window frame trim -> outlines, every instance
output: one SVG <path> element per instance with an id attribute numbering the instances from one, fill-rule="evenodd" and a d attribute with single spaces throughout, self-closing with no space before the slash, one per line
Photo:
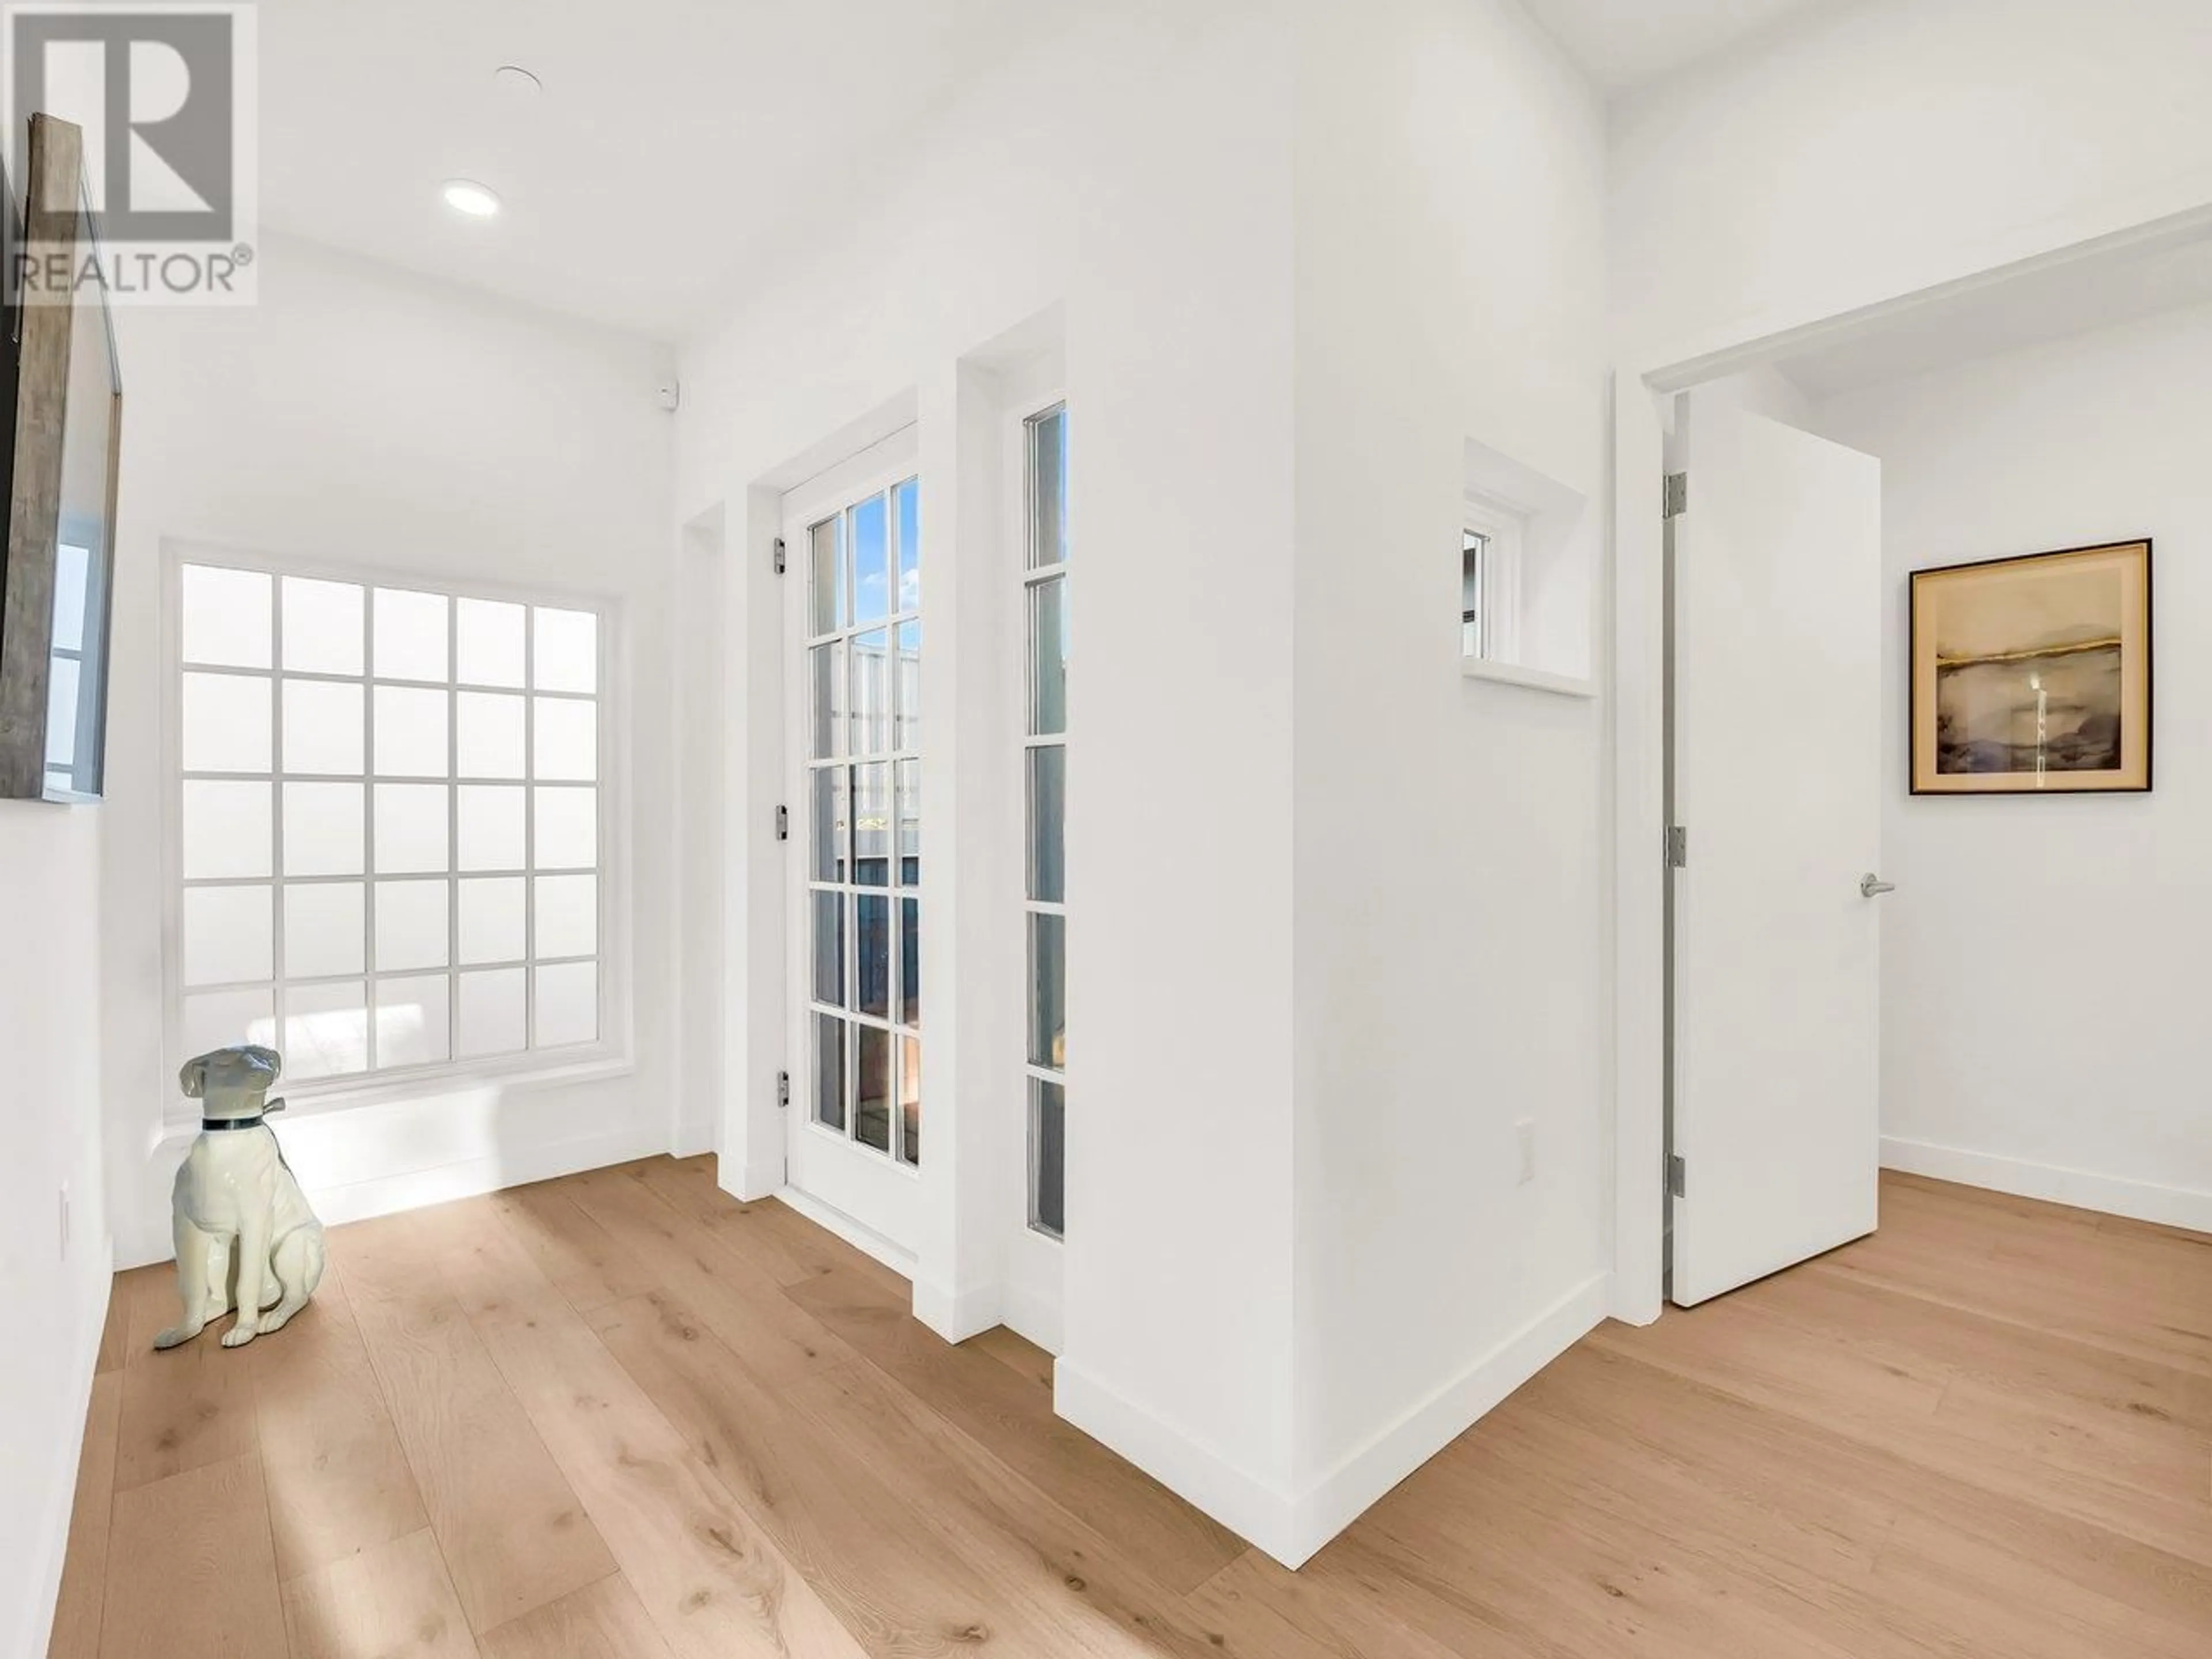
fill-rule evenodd
<path id="1" fill-rule="evenodd" d="M 308 1116 L 490 1085 L 544 1085 L 601 1080 L 635 1073 L 631 761 L 626 719 L 630 694 L 626 600 L 615 592 L 438 575 L 374 559 L 354 562 L 267 551 L 204 538 L 161 538 L 159 628 L 161 781 L 158 817 L 161 851 L 161 1050 L 166 1079 L 192 1057 L 183 1051 L 184 941 L 182 688 L 185 672 L 230 672 L 270 682 L 273 720 L 282 719 L 275 688 L 285 677 L 362 685 L 366 711 L 378 684 L 459 691 L 474 689 L 584 700 L 586 694 L 477 687 L 459 680 L 453 653 L 458 613 L 452 602 L 462 599 L 592 612 L 598 618 L 597 738 L 599 952 L 599 1037 L 592 1042 L 319 1078 L 282 1085 L 289 1115 Z M 267 670 L 185 664 L 182 650 L 182 573 L 186 565 L 207 565 L 270 576 L 341 583 L 363 588 L 365 614 L 377 586 L 431 593 L 448 600 L 448 681 L 378 680 L 366 655 L 360 677 L 284 670 L 277 648 Z M 362 783 L 368 811 L 373 781 L 434 782 L 448 789 L 448 868 L 443 872 L 393 872 L 391 879 L 459 879 L 459 872 L 453 830 L 462 780 L 453 741 L 458 702 L 448 701 L 448 775 L 435 780 L 374 776 L 372 722 L 365 718 Z M 448 961 L 443 968 L 377 973 L 366 963 L 360 975 L 324 976 L 324 983 L 459 975 L 454 907 L 448 904 Z M 283 927 L 283 893 L 289 885 L 343 883 L 352 877 L 278 877 L 242 878 L 227 884 L 271 889 L 274 927 Z M 198 1123 L 198 1108 L 173 1092 L 165 1095 L 161 1120 L 165 1133 Z M 352 782 L 352 776 L 281 774 L 272 752 L 270 772 L 232 775 L 243 781 Z M 272 836 L 281 830 L 281 805 L 272 800 Z M 534 830 L 526 806 L 526 865 Z M 281 587 L 271 588 L 272 621 L 282 605 Z M 534 930 L 534 916 L 526 904 L 526 942 Z M 529 787 L 536 779 L 483 781 Z M 556 963 L 526 957 L 526 970 Z M 367 869 L 359 878 L 366 889 L 379 878 Z M 548 874 L 587 873 L 564 866 Z"/>

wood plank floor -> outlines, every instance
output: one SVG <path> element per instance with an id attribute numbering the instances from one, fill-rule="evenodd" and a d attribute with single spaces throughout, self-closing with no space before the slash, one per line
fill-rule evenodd
<path id="1" fill-rule="evenodd" d="M 241 1350 L 149 1351 L 172 1291 L 167 1267 L 120 1275 L 95 1387 L 52 1652 L 61 1659 L 671 1659 L 687 1655 L 897 1659 L 969 1652 L 1118 1659 L 2204 1659 L 2212 1653 L 2212 1238 L 1890 1175 L 1877 1237 L 1645 1330 L 1602 1327 L 1396 1490 L 1297 1576 L 1282 1571 L 1051 1414 L 1048 1359 L 1006 1332 L 948 1347 L 908 1317 L 903 1282 L 776 1203 L 739 1205 L 714 1189 L 709 1161 L 661 1158 L 331 1231 L 331 1276 L 291 1328 Z"/>

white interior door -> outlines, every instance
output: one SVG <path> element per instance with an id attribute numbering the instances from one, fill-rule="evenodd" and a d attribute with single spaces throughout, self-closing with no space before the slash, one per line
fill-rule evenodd
<path id="1" fill-rule="evenodd" d="M 1880 868 L 1881 479 L 1877 460 L 1697 392 L 1679 399 L 1672 466 L 1686 475 L 1681 511 L 1671 520 L 1673 572 L 1671 822 L 1684 831 L 1673 895 L 1673 1124 L 1672 1300 L 1694 1304 L 1872 1231 L 1877 1224 L 1879 898 L 1862 891 Z"/>
<path id="2" fill-rule="evenodd" d="M 912 428 L 785 496 L 786 629 L 794 645 L 788 694 L 790 1021 L 787 1185 L 823 1220 L 878 1256 L 910 1273 L 920 1218 L 921 1045 L 919 932 L 927 909 L 921 881 L 920 653 L 921 649 L 920 513 Z"/>

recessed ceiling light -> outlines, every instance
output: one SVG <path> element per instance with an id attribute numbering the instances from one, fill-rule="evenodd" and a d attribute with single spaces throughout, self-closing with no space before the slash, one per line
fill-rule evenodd
<path id="1" fill-rule="evenodd" d="M 497 193 L 481 183 L 465 179 L 452 179 L 443 185 L 443 198 L 448 206 L 465 216 L 481 218 L 494 216 L 501 211 L 501 201 Z"/>
<path id="2" fill-rule="evenodd" d="M 503 93 L 520 96 L 532 96 L 544 91 L 542 79 L 532 71 L 517 64 L 503 64 L 495 70 L 495 83 Z"/>

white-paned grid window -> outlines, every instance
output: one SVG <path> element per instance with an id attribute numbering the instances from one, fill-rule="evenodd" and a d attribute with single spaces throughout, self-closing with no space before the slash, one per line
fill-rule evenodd
<path id="1" fill-rule="evenodd" d="M 604 619 L 597 611 L 187 562 L 179 571 L 177 929 L 170 967 L 173 1039 L 181 1057 L 246 1041 L 281 1050 L 289 1083 L 497 1066 L 555 1050 L 564 1064 L 605 1037 Z"/>
<path id="2" fill-rule="evenodd" d="M 807 848 L 812 1118 L 817 1127 L 911 1167 L 921 1164 L 921 999 L 919 941 L 922 903 L 921 842 L 921 560 L 919 480 L 909 477 L 809 526 Z"/>
<path id="3" fill-rule="evenodd" d="M 1024 423 L 1026 526 L 1023 580 L 1028 656 L 1025 775 L 1028 1048 L 1027 1052 L 1029 1224 L 1034 1230 L 1057 1239 L 1064 1235 L 1066 1094 L 1066 819 L 1070 641 L 1067 413 L 1062 404 L 1031 416 Z"/>
<path id="4" fill-rule="evenodd" d="M 1462 561 L 1462 650 L 1463 658 L 1506 661 L 1516 660 L 1520 567 L 1523 521 L 1520 514 L 1496 502 L 1469 495 L 1463 506 Z"/>

